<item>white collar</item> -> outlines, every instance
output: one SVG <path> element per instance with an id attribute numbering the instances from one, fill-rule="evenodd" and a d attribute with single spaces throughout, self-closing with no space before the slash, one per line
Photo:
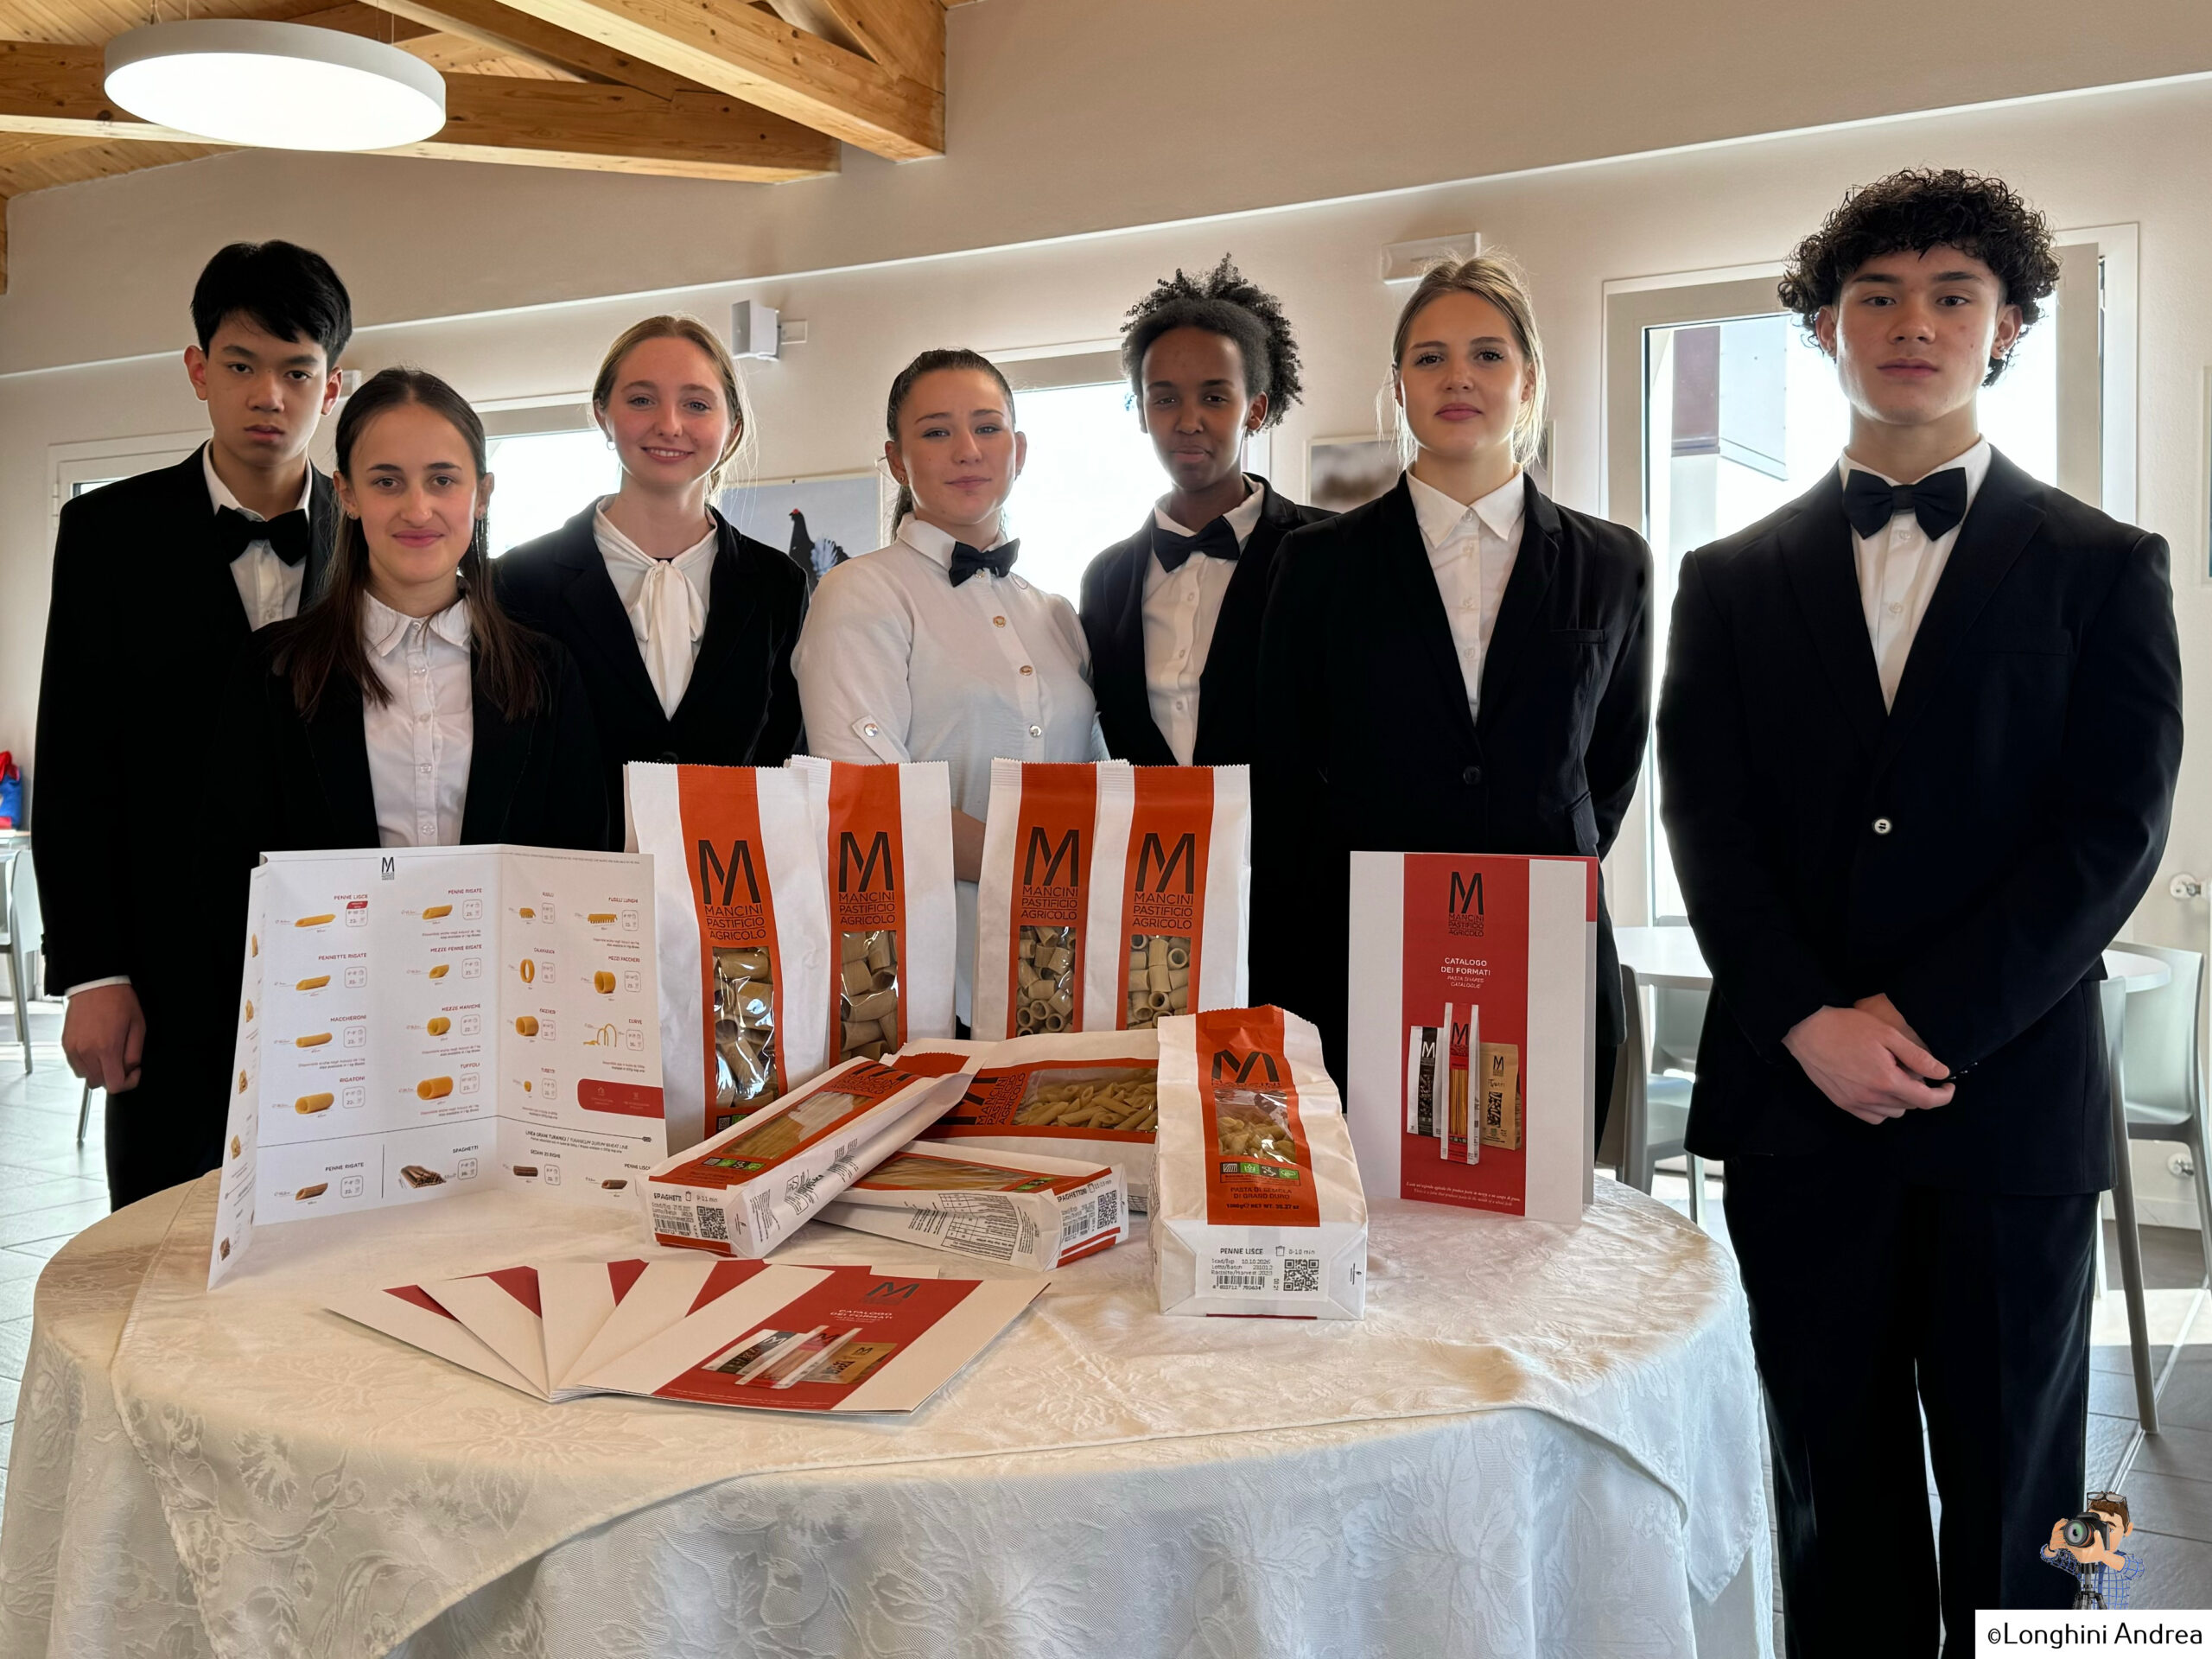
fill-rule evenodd
<path id="1" fill-rule="evenodd" d="M 719 548 L 721 525 L 710 508 L 709 527 L 704 536 L 697 542 L 674 556 L 671 561 L 664 561 L 649 555 L 613 522 L 605 511 L 608 498 L 602 498 L 594 510 L 594 535 L 602 554 L 612 553 L 633 559 L 650 569 L 653 565 L 665 562 L 674 563 L 688 577 Z"/>
<path id="2" fill-rule="evenodd" d="M 956 537 L 938 527 L 925 523 L 911 512 L 899 520 L 895 538 L 949 571 L 954 548 L 959 544 Z M 1002 522 L 998 531 L 977 550 L 983 551 L 997 546 L 1005 540 Z"/>
<path id="3" fill-rule="evenodd" d="M 364 639 L 374 657 L 390 657 L 401 645 L 411 626 L 419 621 L 427 621 L 429 632 L 467 652 L 472 637 L 465 595 L 429 619 L 415 618 L 396 611 L 371 594 L 364 594 L 363 627 Z"/>
<path id="4" fill-rule="evenodd" d="M 1241 548 L 1256 527 L 1265 504 L 1265 490 L 1262 484 L 1249 475 L 1245 475 L 1248 493 L 1241 504 L 1223 516 Z M 1162 497 L 1155 506 L 1155 524 L 1171 533 L 1188 537 L 1196 535 L 1198 531 L 1185 527 L 1172 518 L 1166 510 L 1168 497 Z"/>
<path id="5" fill-rule="evenodd" d="M 1506 484 L 1465 505 L 1414 476 L 1409 470 L 1405 474 L 1421 531 L 1431 549 L 1442 546 L 1470 512 L 1501 540 L 1511 543 L 1525 515 L 1526 487 L 1522 473 L 1517 470 Z"/>
<path id="6" fill-rule="evenodd" d="M 262 516 L 244 506 L 223 481 L 212 464 L 212 440 L 201 446 L 203 473 L 211 499 L 211 510 L 217 511 L 228 507 L 258 521 Z M 297 509 L 307 512 L 311 506 L 315 472 L 311 462 L 308 467 Z"/>
<path id="7" fill-rule="evenodd" d="M 1995 453 L 1988 440 L 1982 436 L 1969 449 L 1929 470 L 1929 474 L 1955 467 L 1963 468 L 1967 475 L 1967 499 L 1969 508 L 1990 468 Z M 1865 471 L 1894 487 L 1904 482 L 1854 461 L 1847 450 L 1839 460 L 1839 478 L 1847 483 L 1852 471 Z"/>

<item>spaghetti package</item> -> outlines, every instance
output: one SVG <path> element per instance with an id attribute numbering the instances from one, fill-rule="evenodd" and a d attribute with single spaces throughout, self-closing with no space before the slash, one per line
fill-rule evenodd
<path id="1" fill-rule="evenodd" d="M 861 1177 L 903 1147 L 917 1131 L 958 1098 L 966 1083 L 963 1066 L 923 1074 L 859 1059 L 847 1061 L 653 1170 L 644 1185 L 651 1225 L 658 1243 L 752 1258 L 762 1257 Z"/>
<path id="2" fill-rule="evenodd" d="M 823 1221 L 964 1255 L 1045 1272 L 1112 1247 L 1128 1236 L 1124 1185 L 1120 1171 L 1092 1163 L 1004 1151 L 969 1154 L 944 1143 L 913 1142 L 862 1177 L 820 1212 Z"/>
<path id="3" fill-rule="evenodd" d="M 805 774 L 784 768 L 719 767 L 631 763 L 625 772 L 626 848 L 653 854 L 668 1147 L 679 1152 L 775 1100 L 821 1070 L 830 1056 L 832 958 L 822 840 L 809 804 Z"/>
<path id="4" fill-rule="evenodd" d="M 895 1063 L 910 1070 L 972 1068 L 963 1096 L 925 1131 L 924 1138 L 960 1155 L 981 1158 L 994 1153 L 1027 1153 L 1110 1166 L 1122 1172 L 1128 1204 L 1144 1208 L 1152 1184 L 1157 1116 L 1158 1038 L 1147 1028 L 1135 1031 L 1046 1034 L 996 1043 L 931 1042 L 908 1046 Z"/>
<path id="5" fill-rule="evenodd" d="M 1168 1015 L 1245 1004 L 1250 890 L 1250 791 L 1247 767 L 1145 766 L 1100 771 L 1081 1030 L 1149 1027 Z"/>
<path id="6" fill-rule="evenodd" d="M 953 1034 L 957 930 L 948 770 L 943 763 L 861 766 L 800 757 L 789 762 L 806 780 L 817 844 L 823 848 L 833 963 L 830 1037 L 834 1058 L 879 1058 L 915 1039 Z"/>
<path id="7" fill-rule="evenodd" d="M 1115 1021 L 1086 1017 L 1086 960 L 1091 936 L 1090 905 L 1102 776 L 1130 771 L 1125 765 L 1027 763 L 995 759 L 977 901 L 976 940 L 970 1027 L 979 1039 L 995 1039 L 1077 1030 Z"/>
<path id="8" fill-rule="evenodd" d="M 1324 1066 L 1319 1034 L 1308 1022 L 1266 1007 L 1168 1017 L 1160 1026 L 1160 1126 L 1148 1237 L 1162 1313 L 1351 1319 L 1363 1317 L 1368 1225 L 1364 1194 L 1337 1090 Z"/>

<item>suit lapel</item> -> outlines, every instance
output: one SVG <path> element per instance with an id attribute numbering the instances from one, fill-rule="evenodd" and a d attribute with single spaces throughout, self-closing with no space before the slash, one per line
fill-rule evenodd
<path id="1" fill-rule="evenodd" d="M 1482 664 L 1478 725 L 1483 712 L 1502 705 L 1502 691 L 1535 633 L 1560 559 L 1560 522 L 1554 507 L 1524 475 L 1524 514 L 1521 544 L 1510 573 Z"/>
<path id="2" fill-rule="evenodd" d="M 306 734 L 327 813 L 340 847 L 376 847 L 379 838 L 365 734 L 363 700 L 359 688 L 344 674 L 334 671 L 325 686 L 315 716 L 307 723 Z"/>
<path id="3" fill-rule="evenodd" d="M 1448 717 L 1470 743 L 1475 740 L 1475 724 L 1465 691 L 1465 682 L 1447 617 L 1406 479 L 1402 474 L 1395 487 L 1376 504 L 1380 518 L 1382 558 L 1400 589 L 1408 627 L 1418 637 L 1443 683 L 1456 693 L 1446 699 L 1452 710 Z"/>
<path id="4" fill-rule="evenodd" d="M 305 565 L 301 605 L 302 611 L 316 601 L 326 588 L 334 553 L 338 513 L 334 488 L 329 478 L 310 467 L 312 481 L 309 508 L 312 537 Z"/>
<path id="5" fill-rule="evenodd" d="M 712 697 L 711 683 L 744 635 L 759 602 L 745 578 L 742 551 L 737 532 L 715 513 L 720 541 L 710 574 L 707 620 L 685 692 L 672 719 L 681 720 L 695 696 Z M 643 665 L 633 643 L 630 655 Z"/>
<path id="6" fill-rule="evenodd" d="M 1854 734 L 1870 753 L 1880 745 L 1888 717 L 1866 620 L 1851 530 L 1842 511 L 1841 482 L 1832 467 L 1819 483 L 1796 503 L 1797 512 L 1775 532 L 1784 569 L 1805 617 L 1815 648 Z"/>
<path id="7" fill-rule="evenodd" d="M 1963 524 L 1915 636 L 1903 671 L 1881 747 L 1881 759 L 1891 759 L 1946 675 L 1951 662 L 1988 601 L 2042 523 L 2038 485 L 2000 454 L 1993 454 L 1989 469 Z"/>
<path id="8" fill-rule="evenodd" d="M 592 523 L 596 504 L 570 520 L 555 559 L 569 574 L 563 598 L 602 660 L 615 688 L 661 720 L 664 715 L 632 628 L 597 547 Z M 721 560 L 717 553 L 717 578 Z"/>
<path id="9" fill-rule="evenodd" d="M 485 694 L 480 683 L 475 683 L 473 696 L 473 730 L 470 762 L 461 833 L 463 844 L 484 844 L 507 840 L 516 791 L 531 753 L 535 731 L 534 721 L 510 722 Z"/>

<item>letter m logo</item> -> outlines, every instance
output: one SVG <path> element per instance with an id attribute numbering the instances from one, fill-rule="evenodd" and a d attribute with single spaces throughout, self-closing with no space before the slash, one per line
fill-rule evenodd
<path id="1" fill-rule="evenodd" d="M 734 840 L 727 864 L 718 856 L 712 843 L 702 836 L 697 842 L 699 880 L 703 902 L 728 906 L 733 902 L 737 877 L 742 873 L 751 903 L 759 903 L 760 895 L 749 842 L 741 838 Z"/>
<path id="2" fill-rule="evenodd" d="M 1263 1070 L 1265 1080 L 1271 1084 L 1280 1082 L 1279 1073 L 1273 1056 L 1263 1051 L 1254 1051 L 1240 1058 L 1230 1050 L 1217 1050 L 1212 1057 L 1211 1069 L 1213 1080 L 1219 1081 L 1227 1078 L 1241 1084 L 1251 1081 L 1255 1066 Z"/>
<path id="3" fill-rule="evenodd" d="M 857 836 L 849 830 L 841 833 L 838 889 L 842 893 L 854 891 L 867 892 L 880 870 L 883 889 L 887 892 L 895 889 L 895 871 L 887 831 L 879 830 L 864 857 L 861 854 Z M 856 888 L 851 879 L 855 865 L 860 869 Z"/>
<path id="4" fill-rule="evenodd" d="M 1080 885 L 1080 830 L 1070 828 L 1055 849 L 1041 825 L 1032 825 L 1022 878 L 1025 887 L 1062 885 L 1072 887 Z M 1046 864 L 1042 882 L 1039 880 L 1037 871 L 1040 856 Z M 1067 873 L 1065 881 L 1060 879 L 1064 865 Z"/>
<path id="5" fill-rule="evenodd" d="M 1456 916 L 1471 912 L 1479 915 L 1484 913 L 1483 878 L 1479 871 L 1465 877 L 1455 870 L 1451 875 L 1448 913 Z"/>
<path id="6" fill-rule="evenodd" d="M 1195 833 L 1186 831 L 1178 841 L 1172 854 L 1166 851 L 1158 833 L 1147 832 L 1141 846 L 1135 885 L 1139 892 L 1165 893 L 1168 890 L 1177 865 L 1181 865 L 1183 893 L 1194 893 L 1195 871 Z M 1159 867 L 1156 880 L 1147 881 L 1147 875 L 1155 862 Z"/>

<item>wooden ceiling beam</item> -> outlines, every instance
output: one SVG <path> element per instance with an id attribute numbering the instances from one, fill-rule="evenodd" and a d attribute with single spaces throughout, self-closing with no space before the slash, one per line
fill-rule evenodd
<path id="1" fill-rule="evenodd" d="M 412 24 L 472 40 L 506 54 L 589 80 L 628 86 L 669 99 L 699 85 L 594 40 L 570 33 L 492 0 L 374 0 L 377 7 Z"/>

